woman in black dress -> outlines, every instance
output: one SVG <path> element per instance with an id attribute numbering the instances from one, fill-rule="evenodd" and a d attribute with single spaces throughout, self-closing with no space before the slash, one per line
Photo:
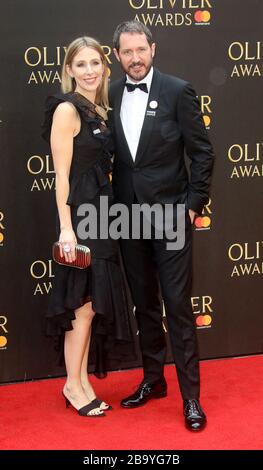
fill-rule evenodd
<path id="1" fill-rule="evenodd" d="M 102 356 L 96 358 L 96 364 L 103 363 L 105 350 L 111 351 L 115 344 L 128 344 L 131 337 L 129 322 L 129 311 L 124 282 L 120 268 L 118 243 L 110 238 L 83 239 L 79 235 L 78 225 L 82 218 L 77 215 L 78 207 L 85 202 L 91 204 L 96 208 L 99 221 L 100 196 L 107 196 L 110 207 L 112 200 L 112 190 L 110 180 L 112 143 L 110 133 L 105 123 L 108 106 L 108 68 L 103 50 L 97 41 L 88 37 L 81 37 L 72 42 L 67 49 L 62 72 L 62 93 L 47 98 L 43 137 L 50 142 L 56 176 L 56 197 L 58 213 L 58 231 L 61 253 L 69 261 L 75 260 L 75 243 L 87 245 L 91 251 L 91 265 L 84 270 L 56 264 L 54 281 L 47 318 L 47 334 L 64 340 L 64 355 L 67 373 L 67 379 L 63 389 L 66 405 L 71 404 L 81 416 L 96 417 L 106 416 L 104 411 L 112 407 L 97 398 L 88 378 L 87 369 L 91 337 L 95 338 L 95 351 Z"/>

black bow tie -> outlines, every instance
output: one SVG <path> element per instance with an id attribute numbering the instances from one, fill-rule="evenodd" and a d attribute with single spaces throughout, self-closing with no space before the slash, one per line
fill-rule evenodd
<path id="1" fill-rule="evenodd" d="M 128 92 L 132 92 L 137 88 L 138 88 L 145 92 L 146 93 L 148 93 L 147 84 L 145 83 L 134 84 L 127 82 L 125 84 L 126 88 L 127 86 L 127 90 Z"/>

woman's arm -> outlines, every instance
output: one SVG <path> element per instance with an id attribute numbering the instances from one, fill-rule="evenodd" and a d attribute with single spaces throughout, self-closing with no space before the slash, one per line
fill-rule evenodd
<path id="1" fill-rule="evenodd" d="M 65 255 L 66 261 L 74 261 L 75 257 L 75 251 L 76 237 L 72 227 L 70 206 L 66 204 L 69 193 L 69 176 L 73 152 L 73 139 L 76 132 L 76 128 L 78 124 L 78 116 L 74 107 L 69 103 L 65 102 L 58 105 L 54 114 L 51 132 L 51 147 L 56 177 L 56 200 L 58 209 L 60 224 L 60 235 L 59 239 L 60 243 L 66 243 L 70 245 L 70 253 L 63 253 L 61 245 L 60 251 L 61 256 Z"/>

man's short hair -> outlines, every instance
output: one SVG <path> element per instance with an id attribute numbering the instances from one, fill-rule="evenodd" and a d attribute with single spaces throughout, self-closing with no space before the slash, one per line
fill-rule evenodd
<path id="1" fill-rule="evenodd" d="M 136 20 L 132 20 L 130 21 L 126 21 L 119 24 L 116 29 L 113 36 L 113 42 L 114 48 L 118 51 L 120 47 L 120 35 L 123 33 L 132 33 L 145 34 L 145 35 L 150 46 L 152 45 L 153 41 L 152 34 L 150 30 L 142 23 Z"/>

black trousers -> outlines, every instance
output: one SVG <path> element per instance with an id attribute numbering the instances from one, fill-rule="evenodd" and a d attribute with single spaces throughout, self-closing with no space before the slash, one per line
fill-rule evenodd
<path id="1" fill-rule="evenodd" d="M 153 382 L 162 378 L 166 354 L 166 341 L 162 323 L 163 310 L 162 305 L 162 298 L 164 302 L 172 351 L 175 363 L 181 395 L 183 399 L 199 398 L 200 390 L 200 383 L 198 349 L 196 331 L 191 303 L 192 259 L 192 229 L 190 220 L 187 213 L 186 220 L 185 244 L 182 250 L 167 251 L 166 246 L 167 240 L 163 239 L 159 240 L 153 239 L 148 240 L 138 239 L 121 240 L 121 248 L 128 281 L 136 310 L 136 316 L 139 332 L 140 345 L 142 353 L 144 374 L 144 381 Z"/>

